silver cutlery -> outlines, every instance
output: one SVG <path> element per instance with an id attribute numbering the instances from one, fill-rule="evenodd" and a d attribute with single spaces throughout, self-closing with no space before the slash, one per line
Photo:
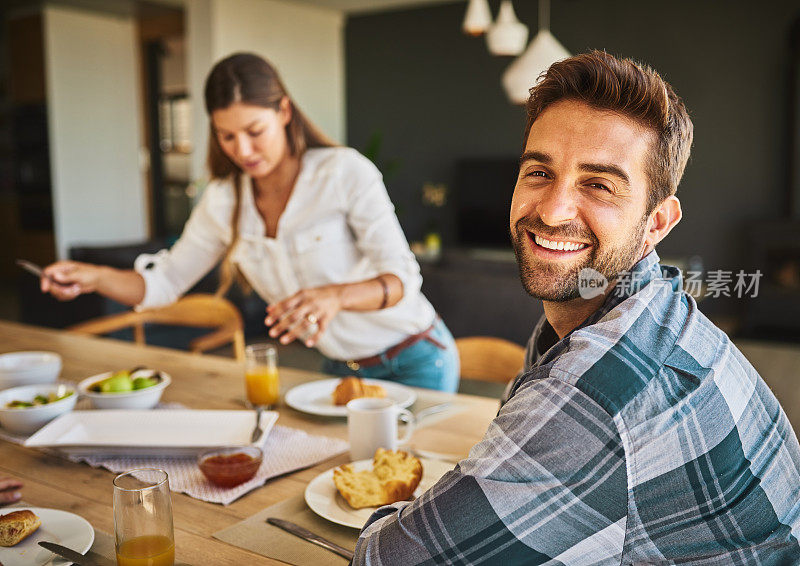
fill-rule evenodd
<path id="1" fill-rule="evenodd" d="M 453 464 L 457 464 L 464 458 L 456 454 L 443 453 L 421 449 L 411 448 L 405 449 L 414 456 L 420 458 L 445 462 Z"/>
<path id="2" fill-rule="evenodd" d="M 261 437 L 263 433 L 260 423 L 263 407 L 257 406 L 256 408 L 255 425 L 254 429 L 251 435 L 251 443 L 256 443 Z"/>
<path id="3" fill-rule="evenodd" d="M 445 402 L 428 407 L 414 413 L 415 420 L 418 422 L 423 419 L 427 417 L 444 411 L 448 409 L 452 406 L 452 402 Z M 405 422 L 408 418 L 404 415 L 400 415 L 400 420 Z"/>
<path id="4" fill-rule="evenodd" d="M 55 543 L 44 541 L 40 541 L 38 544 L 49 551 L 54 553 L 63 558 L 70 561 L 79 566 L 96 566 L 99 564 L 85 555 L 67 547 Z"/>
<path id="5" fill-rule="evenodd" d="M 268 517 L 266 522 L 300 538 L 318 545 L 347 559 L 352 561 L 354 556 L 353 552 L 334 543 L 292 522 L 272 517 Z"/>

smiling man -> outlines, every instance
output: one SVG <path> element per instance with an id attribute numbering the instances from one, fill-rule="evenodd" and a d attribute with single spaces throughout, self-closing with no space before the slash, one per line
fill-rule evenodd
<path id="1" fill-rule="evenodd" d="M 544 303 L 545 314 L 529 341 L 525 371 L 510 385 L 501 408 L 482 441 L 450 472 L 416 501 L 381 508 L 371 518 L 358 540 L 355 563 L 376 564 L 456 563 L 529 564 L 800 564 L 800 447 L 785 414 L 761 378 L 725 334 L 700 313 L 692 297 L 683 292 L 680 271 L 660 264 L 654 248 L 681 219 L 681 206 L 675 194 L 689 156 L 694 129 L 682 101 L 654 70 L 642 65 L 595 51 L 555 63 L 530 94 L 524 150 L 511 208 L 511 232 L 524 288 Z M 587 277 L 598 283 L 587 291 L 580 284 Z"/>

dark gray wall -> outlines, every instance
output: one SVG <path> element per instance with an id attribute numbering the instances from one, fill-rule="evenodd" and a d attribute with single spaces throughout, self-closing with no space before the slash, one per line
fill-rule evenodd
<path id="1" fill-rule="evenodd" d="M 551 31 L 573 53 L 598 48 L 646 62 L 659 71 L 685 101 L 695 124 L 695 141 L 691 159 L 678 193 L 684 208 L 684 220 L 659 248 L 661 255 L 702 255 L 707 269 L 747 269 L 748 244 L 741 230 L 752 220 L 779 216 L 785 212 L 787 127 L 787 33 L 794 19 L 800 16 L 798 0 L 770 0 L 756 3 L 749 0 L 674 0 L 665 2 L 633 0 L 552 0 Z M 521 147 L 524 111 L 508 103 L 500 83 L 502 73 L 513 59 L 488 55 L 484 39 L 467 37 L 459 30 L 466 6 L 465 2 L 348 18 L 346 40 L 348 144 L 362 150 L 375 130 L 384 136 L 381 159 L 400 159 L 401 167 L 386 181 L 409 239 L 421 238 L 433 212 L 420 206 L 419 191 L 425 181 L 452 183 L 455 160 L 466 157 L 517 156 Z M 537 24 L 537 3 L 532 0 L 516 0 L 517 16 L 535 32 Z M 504 198 L 513 187 L 500 187 L 486 198 Z M 444 210 L 445 238 L 453 236 L 448 212 Z M 495 15 L 499 3 L 491 3 Z"/>

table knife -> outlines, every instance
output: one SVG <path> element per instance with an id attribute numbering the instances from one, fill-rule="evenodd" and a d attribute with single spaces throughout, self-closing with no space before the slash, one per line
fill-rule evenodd
<path id="1" fill-rule="evenodd" d="M 451 407 L 453 403 L 451 402 L 445 402 L 443 403 L 437 404 L 420 410 L 413 414 L 416 422 L 418 422 L 434 414 L 445 411 Z M 408 418 L 405 414 L 401 414 L 399 418 L 402 422 L 407 422 Z"/>
<path id="2" fill-rule="evenodd" d="M 442 412 L 448 409 L 452 406 L 452 402 L 447 402 L 435 405 L 422 409 L 414 414 L 417 421 L 418 422 L 426 417 L 437 413 Z"/>
<path id="3" fill-rule="evenodd" d="M 67 547 L 55 543 L 44 541 L 40 541 L 38 544 L 44 548 L 80 566 L 97 566 L 97 563 L 88 558 L 87 556 Z"/>
<path id="4" fill-rule="evenodd" d="M 33 275 L 39 277 L 43 277 L 49 280 L 54 283 L 57 283 L 50 275 L 45 275 L 42 268 L 36 264 L 32 262 L 25 260 L 21 259 L 17 259 L 15 263 Z"/>
<path id="5" fill-rule="evenodd" d="M 437 452 L 410 447 L 404 450 L 406 450 L 416 457 L 425 459 L 436 460 L 453 464 L 457 464 L 466 457 L 454 454 Z"/>
<path id="6" fill-rule="evenodd" d="M 318 545 L 347 559 L 353 561 L 354 553 L 292 522 L 272 517 L 268 517 L 265 522 L 282 529 L 298 537 Z"/>

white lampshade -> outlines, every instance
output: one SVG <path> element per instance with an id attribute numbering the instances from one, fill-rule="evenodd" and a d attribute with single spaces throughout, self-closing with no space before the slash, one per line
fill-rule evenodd
<path id="1" fill-rule="evenodd" d="M 504 0 L 501 4 L 496 22 L 491 27 L 487 33 L 486 39 L 489 51 L 494 55 L 518 55 L 524 50 L 527 42 L 528 34 L 528 27 L 520 22 L 516 17 L 511 0 Z"/>
<path id="2" fill-rule="evenodd" d="M 540 75 L 545 71 L 555 62 L 567 58 L 570 54 L 563 45 L 558 42 L 548 29 L 540 29 L 525 52 L 510 65 L 503 74 L 502 83 L 507 95 L 512 102 L 518 104 L 525 104 L 529 97 L 529 89 L 535 85 Z"/>
<path id="3" fill-rule="evenodd" d="M 492 24 L 492 19 L 490 9 L 488 4 L 488 0 L 469 0 L 469 2 L 462 25 L 463 31 L 469 35 L 478 36 L 484 33 Z"/>

